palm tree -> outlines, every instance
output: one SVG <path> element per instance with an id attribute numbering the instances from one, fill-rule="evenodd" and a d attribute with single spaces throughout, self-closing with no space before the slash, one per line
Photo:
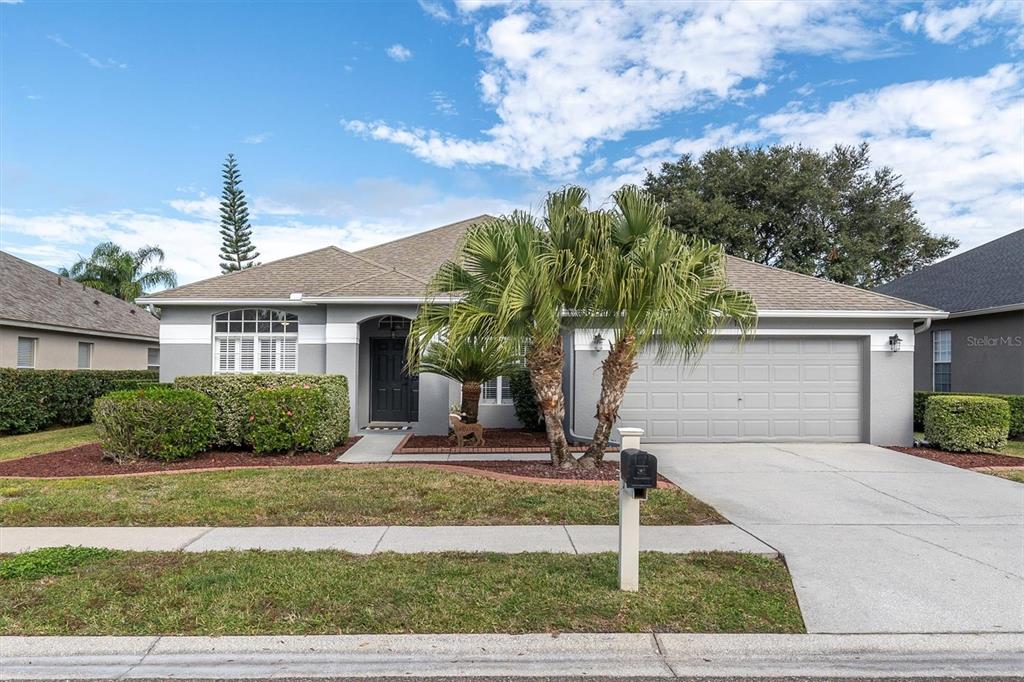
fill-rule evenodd
<path id="1" fill-rule="evenodd" d="M 699 357 L 712 339 L 714 330 L 730 323 L 738 326 L 742 338 L 756 325 L 757 313 L 753 300 L 747 293 L 729 288 L 726 279 L 726 257 L 722 247 L 700 240 L 694 240 L 667 228 L 663 206 L 651 195 L 635 186 L 624 186 L 613 195 L 615 210 L 606 214 L 608 240 L 586 294 L 590 319 L 613 331 L 614 339 L 609 353 L 602 365 L 601 393 L 597 405 L 597 424 L 593 438 L 581 460 L 582 466 L 593 466 L 601 461 L 630 378 L 637 367 L 636 356 L 649 346 L 655 346 L 660 357 L 687 361 Z"/>
<path id="2" fill-rule="evenodd" d="M 487 339 L 471 338 L 457 345 L 449 345 L 441 341 L 429 346 L 416 366 L 414 372 L 439 374 L 462 384 L 461 411 L 467 423 L 477 423 L 482 384 L 498 377 L 509 375 L 521 366 L 521 354 L 517 353 L 500 338 L 492 337 Z"/>
<path id="3" fill-rule="evenodd" d="M 412 360 L 436 338 L 446 338 L 450 349 L 479 337 L 501 338 L 513 347 L 525 348 L 525 361 L 545 422 L 553 466 L 575 467 L 562 426 L 565 410 L 562 380 L 564 354 L 561 335 L 563 310 L 576 307 L 594 261 L 584 245 L 593 243 L 587 211 L 582 207 L 587 195 L 581 188 L 569 187 L 548 196 L 543 224 L 522 211 L 477 225 L 468 232 L 457 260 L 444 263 L 430 284 L 429 299 L 411 325 L 409 351 Z"/>
<path id="4" fill-rule="evenodd" d="M 157 286 L 174 287 L 177 281 L 175 271 L 159 266 L 148 268 L 150 261 L 163 262 L 165 253 L 158 246 L 145 246 L 135 251 L 126 250 L 112 242 L 104 242 L 97 245 L 87 259 L 82 257 L 69 268 L 60 268 L 58 274 L 127 301 L 133 301 L 147 291 Z"/>

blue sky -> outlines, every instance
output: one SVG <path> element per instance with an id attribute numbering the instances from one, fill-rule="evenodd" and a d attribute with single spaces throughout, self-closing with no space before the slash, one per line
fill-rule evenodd
<path id="1" fill-rule="evenodd" d="M 330 244 L 355 249 L 474 215 L 537 207 L 546 191 L 571 181 L 590 187 L 596 205 L 623 182 L 635 182 L 667 160 L 724 144 L 795 142 L 817 147 L 868 140 L 876 163 L 892 166 L 903 175 L 929 228 L 973 246 L 1024 226 L 1024 4 L 1000 0 L 942 3 L 809 2 L 592 4 L 426 0 L 398 3 L 79 3 L 0 0 L 0 247 L 49 268 L 67 264 L 105 238 L 129 247 L 158 243 L 184 283 L 218 273 L 216 210 L 224 155 L 236 153 L 253 211 L 254 239 L 265 261 Z"/>

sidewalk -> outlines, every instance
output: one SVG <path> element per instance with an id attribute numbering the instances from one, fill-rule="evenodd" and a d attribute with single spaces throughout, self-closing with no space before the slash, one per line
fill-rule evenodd
<path id="1" fill-rule="evenodd" d="M 76 545 L 136 551 L 201 551 L 258 549 L 269 550 L 341 550 L 359 554 L 386 552 L 408 553 L 454 551 L 512 553 L 543 552 L 582 554 L 617 551 L 618 526 L 545 525 L 541 526 L 439 526 L 293 527 L 9 527 L 0 529 L 0 553 L 22 552 L 44 547 Z M 746 552 L 776 558 L 775 550 L 732 524 L 705 526 L 642 526 L 641 531 L 641 550 L 671 553 L 710 551 Z"/>
<path id="2" fill-rule="evenodd" d="M 1012 634 L 960 635 L 823 635 L 625 634 L 499 635 L 386 635 L 214 637 L 0 637 L 0 679 L 130 678 L 230 678 L 388 676 L 563 676 L 598 675 L 632 677 L 733 676 L 782 677 L 789 676 L 877 677 L 985 675 L 1019 676 L 1024 655 L 1024 636 Z"/>

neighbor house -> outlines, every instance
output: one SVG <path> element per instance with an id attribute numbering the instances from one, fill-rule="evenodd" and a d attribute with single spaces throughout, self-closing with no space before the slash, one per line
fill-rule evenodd
<path id="1" fill-rule="evenodd" d="M 622 424 L 643 427 L 650 441 L 843 441 L 894 444 L 911 442 L 914 325 L 944 314 L 934 308 L 729 257 L 727 274 L 732 285 L 751 292 L 761 313 L 757 336 L 737 348 L 735 330 L 723 330 L 701 359 L 688 365 L 642 357 L 621 410 Z M 333 246 L 169 290 L 141 299 L 161 306 L 162 381 L 189 374 L 256 372 L 341 373 L 350 379 L 352 425 L 409 424 L 421 433 L 446 434 L 449 405 L 458 401 L 459 386 L 437 375 L 408 376 L 404 370 L 404 338 L 423 298 L 428 281 L 443 261 L 454 258 L 466 230 L 487 216 L 481 216 L 352 253 Z M 577 328 L 565 335 L 566 428 L 577 438 L 591 435 L 600 383 L 600 364 L 609 346 L 609 332 Z M 517 425 L 507 384 L 500 379 L 485 387 L 480 421 L 489 426 Z"/>
<path id="2" fill-rule="evenodd" d="M 915 390 L 1024 394 L 1024 228 L 930 266 L 921 269 L 880 287 L 876 291 L 948 310 L 948 318 L 933 323 L 918 335 L 918 352 L 915 358 Z"/>
<path id="3" fill-rule="evenodd" d="M 0 367 L 35 369 L 157 369 L 160 363 L 159 320 L 143 308 L 91 288 L 4 252 L 0 251 Z"/>

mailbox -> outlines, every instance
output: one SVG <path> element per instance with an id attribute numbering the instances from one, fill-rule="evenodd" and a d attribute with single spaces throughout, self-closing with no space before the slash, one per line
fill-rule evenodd
<path id="1" fill-rule="evenodd" d="M 636 449 L 628 449 L 620 451 L 620 478 L 626 488 L 641 491 L 657 487 L 658 472 L 657 467 L 657 458 L 648 452 Z"/>

